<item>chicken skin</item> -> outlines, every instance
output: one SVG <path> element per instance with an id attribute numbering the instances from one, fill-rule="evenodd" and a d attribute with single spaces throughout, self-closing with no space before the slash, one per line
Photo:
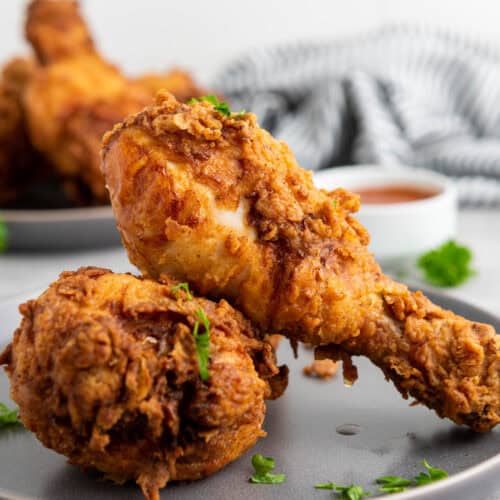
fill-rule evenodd
<path id="1" fill-rule="evenodd" d="M 159 93 L 156 104 L 129 118 L 104 137 L 103 168 L 117 222 L 131 261 L 146 275 L 157 278 L 166 273 L 191 283 L 199 293 L 228 300 L 258 326 L 316 346 L 318 357 L 342 358 L 349 379 L 356 377 L 349 355 L 364 355 L 381 368 L 406 399 L 408 395 L 458 424 L 465 424 L 477 431 L 488 431 L 500 421 L 500 339 L 490 325 L 474 323 L 432 304 L 420 291 L 415 293 L 384 275 L 367 248 L 370 236 L 351 214 L 358 209 L 360 198 L 341 189 L 330 192 L 314 188 L 311 175 L 299 166 L 288 147 L 257 126 L 254 114 L 223 115 L 206 102 L 183 105 L 167 92 Z"/>
<path id="2" fill-rule="evenodd" d="M 71 0 L 33 0 L 29 6 L 26 24 L 26 35 L 43 67 L 37 73 L 26 91 L 25 103 L 31 140 L 36 148 L 52 162 L 60 175 L 74 185 L 76 190 L 87 190 L 97 203 L 104 203 L 109 200 L 99 166 L 99 152 L 103 133 L 130 113 L 136 112 L 151 102 L 156 91 L 152 77 L 137 81 L 129 80 L 114 66 L 105 61 L 97 51 L 76 2 Z M 170 77 L 173 92 L 184 98 L 187 91 L 197 95 L 197 87 L 189 77 L 176 71 Z M 168 88 L 168 75 L 156 76 Z"/>
<path id="3" fill-rule="evenodd" d="M 131 479 L 138 483 L 147 499 L 159 499 L 159 491 L 168 481 L 197 479 L 210 475 L 237 458 L 266 433 L 261 429 L 265 413 L 265 399 L 279 396 L 286 386 L 286 368 L 277 369 L 272 348 L 247 321 L 225 301 L 217 303 L 194 297 L 177 287 L 174 281 L 156 282 L 97 268 L 83 268 L 75 272 L 66 272 L 38 298 L 19 307 L 24 318 L 11 343 L 0 356 L 0 364 L 4 364 L 11 381 L 11 395 L 19 406 L 22 421 L 44 445 L 68 457 L 69 461 L 85 469 L 97 469 L 119 484 Z M 200 315 L 201 309 L 209 320 L 209 347 L 208 380 L 202 381 L 194 334 Z"/>

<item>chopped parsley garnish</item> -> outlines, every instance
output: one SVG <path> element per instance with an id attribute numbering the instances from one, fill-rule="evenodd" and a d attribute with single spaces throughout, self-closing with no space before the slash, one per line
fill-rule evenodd
<path id="1" fill-rule="evenodd" d="M 279 484 L 285 482 L 286 478 L 286 474 L 276 474 L 272 473 L 275 466 L 275 460 L 270 457 L 265 457 L 260 454 L 254 454 L 252 458 L 252 464 L 256 472 L 249 478 L 249 482 L 257 484 Z"/>
<path id="2" fill-rule="evenodd" d="M 402 477 L 398 476 L 382 476 L 384 477 L 377 478 L 376 481 L 377 484 L 381 485 L 379 489 L 381 492 L 390 494 L 404 491 L 411 485 L 411 481 Z"/>
<path id="3" fill-rule="evenodd" d="M 19 411 L 16 409 L 10 409 L 6 406 L 0 402 L 0 429 L 7 426 L 16 424 L 20 423 L 19 416 Z"/>
<path id="4" fill-rule="evenodd" d="M 338 205 L 338 201 L 336 198 L 332 200 L 334 210 L 335 209 L 337 209 Z"/>
<path id="5" fill-rule="evenodd" d="M 172 286 L 171 290 L 177 300 L 179 297 L 179 290 L 184 290 L 185 294 L 187 300 L 191 300 L 194 298 L 193 297 L 189 289 L 189 285 L 187 282 L 183 282 L 176 285 Z"/>
<path id="6" fill-rule="evenodd" d="M 187 104 L 193 104 L 197 102 L 207 102 L 213 105 L 214 109 L 220 113 L 225 116 L 229 116 L 233 115 L 234 118 L 241 118 L 247 112 L 244 110 L 240 110 L 242 111 L 233 114 L 227 103 L 219 101 L 216 95 L 205 95 L 207 96 L 202 96 L 198 98 L 192 98 L 187 101 Z"/>
<path id="7" fill-rule="evenodd" d="M 7 249 L 8 232 L 7 229 L 5 222 L 0 219 L 0 253 L 5 252 Z"/>
<path id="8" fill-rule="evenodd" d="M 204 311 L 199 307 L 196 311 L 196 316 L 198 317 L 199 321 L 196 321 L 193 330 L 193 334 L 195 341 L 196 350 L 200 375 L 201 381 L 207 381 L 210 377 L 208 368 L 210 344 L 210 323 Z M 203 333 L 199 333 L 200 321 L 203 325 L 205 331 Z"/>
<path id="9" fill-rule="evenodd" d="M 331 482 L 326 482 L 328 483 L 318 483 L 314 485 L 314 488 L 317 489 L 334 490 L 335 488 L 335 483 Z"/>
<path id="10" fill-rule="evenodd" d="M 451 240 L 439 247 L 420 256 L 417 262 L 418 267 L 423 270 L 425 279 L 430 283 L 437 286 L 446 287 L 458 286 L 467 280 L 476 273 L 470 266 L 472 259 L 472 253 L 469 248 L 459 245 L 455 241 Z"/>
<path id="11" fill-rule="evenodd" d="M 351 485 L 349 486 L 335 486 L 335 490 L 341 493 L 341 498 L 348 500 L 361 500 L 366 497 L 371 495 L 371 493 L 365 491 L 361 486 L 357 485 Z"/>
<path id="12" fill-rule="evenodd" d="M 424 459 L 422 463 L 428 472 L 422 472 L 414 478 L 415 484 L 418 486 L 422 486 L 428 484 L 447 478 L 449 474 L 445 470 L 433 467 Z"/>

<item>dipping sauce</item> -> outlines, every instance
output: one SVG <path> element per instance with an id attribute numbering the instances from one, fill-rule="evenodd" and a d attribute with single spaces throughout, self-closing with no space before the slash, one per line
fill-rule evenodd
<path id="1" fill-rule="evenodd" d="M 409 185 L 390 185 L 386 186 L 367 187 L 353 190 L 360 195 L 362 204 L 385 204 L 410 202 L 424 199 L 432 197 L 438 194 L 439 191 L 427 188 L 421 188 Z"/>

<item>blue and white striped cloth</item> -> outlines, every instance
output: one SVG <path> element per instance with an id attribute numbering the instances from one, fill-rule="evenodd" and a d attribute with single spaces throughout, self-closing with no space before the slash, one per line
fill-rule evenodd
<path id="1" fill-rule="evenodd" d="M 258 49 L 229 64 L 220 74 L 215 84 L 231 101 L 233 109 L 245 108 L 256 113 L 262 126 L 290 145 L 300 164 L 310 169 L 353 163 L 402 164 L 435 170 L 456 179 L 462 203 L 480 206 L 500 206 L 500 51 L 456 36 L 430 29 L 407 27 L 390 27 L 361 37 L 327 43 L 301 43 L 280 47 Z"/>

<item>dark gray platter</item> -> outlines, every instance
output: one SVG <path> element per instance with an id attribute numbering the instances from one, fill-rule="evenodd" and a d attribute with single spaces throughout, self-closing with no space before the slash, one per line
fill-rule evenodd
<path id="1" fill-rule="evenodd" d="M 100 207 L 68 208 L 51 209 L 13 210 L 0 209 L 0 219 L 6 223 L 8 231 L 8 250 L 52 250 L 101 248 L 120 244 L 120 236 L 116 226 L 113 212 L 110 206 Z"/>
<path id="2" fill-rule="evenodd" d="M 368 361 L 358 360 L 360 379 L 352 388 L 345 388 L 340 377 L 328 382 L 308 379 L 302 375 L 301 369 L 311 358 L 311 353 L 301 349 L 299 360 L 293 360 L 288 344 L 282 344 L 279 355 L 291 368 L 289 389 L 281 399 L 269 403 L 265 426 L 269 437 L 260 440 L 252 450 L 214 476 L 197 482 L 169 485 L 162 493 L 162 499 L 190 500 L 203 499 L 256 500 L 279 499 L 331 499 L 331 492 L 312 489 L 316 482 L 334 481 L 340 484 L 359 483 L 374 494 L 378 491 L 373 481 L 376 477 L 391 474 L 413 477 L 422 469 L 420 462 L 424 457 L 433 465 L 447 469 L 452 477 L 444 481 L 391 496 L 391 500 L 423 499 L 500 500 L 500 429 L 480 435 L 441 419 L 424 407 L 411 407 Z M 89 500 L 142 499 L 138 489 L 132 485 L 121 487 L 91 479 L 66 463 L 63 457 L 43 448 L 31 434 L 22 428 L 12 428 L 0 432 L 0 499 Z M 287 474 L 286 483 L 279 485 L 253 485 L 246 482 L 252 471 L 250 463 L 252 454 L 257 452 L 275 457 L 277 464 L 276 470 Z M 472 319 L 493 324 L 500 332 L 500 320 L 463 302 L 429 293 L 431 300 Z M 18 322 L 15 301 L 0 304 L 0 343 L 6 343 Z M 338 434 L 335 429 L 341 424 L 358 424 L 361 430 L 358 434 L 349 436 Z M 8 381 L 3 373 L 0 377 L 0 401 L 8 402 Z"/>

